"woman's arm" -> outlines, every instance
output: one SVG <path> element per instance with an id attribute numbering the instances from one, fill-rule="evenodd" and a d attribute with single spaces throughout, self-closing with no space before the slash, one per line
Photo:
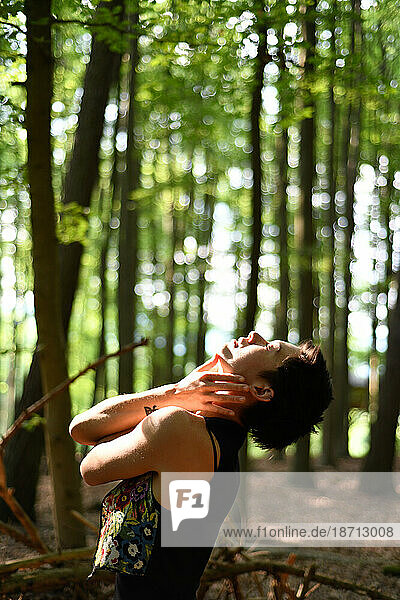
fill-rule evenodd
<path id="1" fill-rule="evenodd" d="M 104 400 L 86 411 L 74 417 L 69 428 L 69 433 L 75 441 L 87 445 L 94 445 L 104 438 L 115 435 L 117 437 L 130 431 L 148 414 L 168 404 L 168 400 L 173 396 L 173 386 L 168 385 L 139 393 L 121 395 Z"/>
<path id="2" fill-rule="evenodd" d="M 69 432 L 75 441 L 88 445 L 96 445 L 102 438 L 116 434 L 119 436 L 132 430 L 149 414 L 160 408 L 174 406 L 193 412 L 200 411 L 205 415 L 232 418 L 235 414 L 232 408 L 239 403 L 244 401 L 246 396 L 249 392 L 249 387 L 244 383 L 244 378 L 235 374 L 203 371 L 198 368 L 179 383 L 164 386 L 139 393 L 122 395 L 107 399 L 75 417 L 70 424 Z"/>
<path id="3" fill-rule="evenodd" d="M 97 485 L 122 479 L 127 479 L 150 471 L 209 472 L 213 470 L 213 454 L 209 436 L 204 421 L 184 410 L 174 407 L 167 407 L 146 417 L 134 430 L 111 441 L 103 441 L 95 446 L 82 461 L 80 467 L 82 477 L 88 485 Z"/>

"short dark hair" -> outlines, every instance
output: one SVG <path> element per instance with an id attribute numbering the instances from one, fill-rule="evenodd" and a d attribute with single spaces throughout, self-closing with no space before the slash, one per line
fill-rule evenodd
<path id="1" fill-rule="evenodd" d="M 306 434 L 317 431 L 316 425 L 323 420 L 323 413 L 333 399 L 332 382 L 323 356 L 320 347 L 313 344 L 310 339 L 300 344 L 300 356 L 287 357 L 276 371 L 266 371 L 259 374 L 268 381 L 274 391 L 274 397 L 268 402 L 259 402 L 245 411 L 244 420 L 255 443 L 265 449 L 282 449 L 293 443 Z"/>

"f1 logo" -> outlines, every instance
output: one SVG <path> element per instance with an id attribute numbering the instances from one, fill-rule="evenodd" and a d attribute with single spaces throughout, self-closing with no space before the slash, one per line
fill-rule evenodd
<path id="1" fill-rule="evenodd" d="M 206 517 L 209 511 L 210 489 L 210 485 L 208 481 L 204 480 L 174 480 L 169 483 L 169 495 L 171 511 L 172 525 L 172 530 L 176 532 L 182 520 L 189 519 L 201 519 Z"/>

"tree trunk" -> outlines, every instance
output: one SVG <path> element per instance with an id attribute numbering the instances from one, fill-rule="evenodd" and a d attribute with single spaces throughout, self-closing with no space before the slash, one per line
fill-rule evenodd
<path id="1" fill-rule="evenodd" d="M 387 253 L 384 262 L 385 280 L 378 283 L 376 293 L 387 292 L 393 283 L 397 284 L 397 299 L 395 307 L 390 309 L 387 316 L 388 330 L 388 345 L 386 355 L 386 366 L 381 385 L 379 387 L 379 376 L 377 376 L 377 387 L 375 391 L 377 395 L 377 401 L 370 411 L 371 425 L 371 438 L 369 452 L 364 461 L 363 471 L 391 471 L 396 454 L 396 432 L 400 408 L 399 401 L 399 368 L 400 302 L 399 292 L 400 272 L 396 273 L 393 281 L 392 261 L 393 257 L 393 234 L 390 230 L 391 207 L 393 186 L 394 168 L 390 163 L 388 170 L 385 174 L 387 185 L 380 187 L 380 202 L 378 207 L 381 212 L 383 224 L 387 233 Z M 381 32 L 382 64 L 382 72 L 384 79 L 389 76 L 383 41 Z M 375 340 L 377 319 L 375 310 L 373 326 Z M 391 102 L 387 99 L 385 109 L 388 113 L 391 109 Z M 390 147 L 385 142 L 384 151 L 390 157 Z M 376 369 L 378 369 L 379 356 L 376 352 Z"/>
<path id="2" fill-rule="evenodd" d="M 75 202 L 84 207 L 89 207 L 92 191 L 96 181 L 98 169 L 98 151 L 103 128 L 104 114 L 111 84 L 117 64 L 117 55 L 112 52 L 105 43 L 94 38 L 90 60 L 85 75 L 84 90 L 72 157 L 68 169 L 63 197 L 65 203 Z M 34 508 L 40 461 L 43 452 L 44 440 L 42 428 L 38 427 L 31 431 L 21 428 L 6 446 L 5 457 L 8 485 L 14 488 L 16 498 L 34 521 L 35 513 Z M 82 247 L 81 243 L 75 242 L 67 246 L 61 246 L 61 287 L 62 317 L 65 336 L 67 331 L 78 279 Z M 15 417 L 41 397 L 42 393 L 38 355 L 35 350 L 21 398 L 16 404 Z M 0 506 L 0 520 L 13 518 L 7 506 L 2 502 Z"/>
<path id="3" fill-rule="evenodd" d="M 328 272 L 329 280 L 328 284 L 329 288 L 329 330 L 326 356 L 328 367 L 334 382 L 335 352 L 336 307 L 335 298 L 335 233 L 336 209 L 335 205 L 336 187 L 336 177 L 337 173 L 336 164 L 335 145 L 336 135 L 336 109 L 334 95 L 335 69 L 336 58 L 335 45 L 336 41 L 335 30 L 334 15 L 331 27 L 332 33 L 331 45 L 333 54 L 330 78 L 329 103 L 331 130 L 331 135 L 329 151 L 328 169 L 330 202 L 329 209 L 328 224 L 330 232 L 329 243 L 329 263 Z M 323 454 L 322 459 L 324 465 L 330 465 L 334 466 L 336 464 L 335 431 L 335 423 L 338 418 L 338 407 L 336 397 L 326 411 L 323 423 Z"/>
<path id="4" fill-rule="evenodd" d="M 279 228 L 279 255 L 280 259 L 279 268 L 279 288 L 280 296 L 279 303 L 276 310 L 276 319 L 275 338 L 283 340 L 287 340 L 288 334 L 288 322 L 287 318 L 289 294 L 289 277 L 288 254 L 288 241 L 287 190 L 288 181 L 287 176 L 287 154 L 288 146 L 287 131 L 285 128 L 281 134 L 276 136 L 276 152 L 278 161 L 279 169 L 277 181 L 277 196 L 279 204 L 277 214 L 277 221 Z"/>
<path id="5" fill-rule="evenodd" d="M 300 167 L 300 188 L 301 186 L 299 213 L 298 250 L 300 262 L 299 271 L 299 330 L 300 340 L 313 338 L 313 320 L 314 310 L 313 303 L 314 295 L 312 261 L 312 256 L 314 244 L 314 238 L 312 212 L 312 198 L 314 167 L 314 157 L 315 153 L 314 146 L 314 114 L 315 107 L 313 99 L 310 95 L 307 99 L 307 105 L 311 108 L 312 116 L 308 118 L 304 118 L 301 124 Z M 304 64 L 304 76 L 306 80 L 315 68 L 309 60 L 315 56 L 315 23 L 313 19 L 308 18 L 303 27 L 303 36 L 308 45 L 308 50 Z M 294 471 L 310 471 L 309 449 L 310 439 L 308 434 L 297 442 L 294 463 Z M 308 8 L 315 12 L 315 1 Z"/>
<path id="6" fill-rule="evenodd" d="M 259 273 L 259 262 L 261 246 L 262 232 L 262 173 L 261 150 L 260 123 L 260 118 L 262 107 L 262 91 L 264 84 L 264 72 L 266 61 L 266 57 L 267 45 L 265 33 L 260 29 L 258 33 L 260 40 L 258 51 L 257 64 L 255 76 L 255 84 L 252 96 L 251 113 L 251 142 L 252 146 L 251 163 L 253 175 L 252 196 L 252 212 L 251 269 L 247 290 L 247 302 L 245 326 L 245 331 L 241 335 L 246 335 L 254 328 L 255 324 L 257 309 L 257 293 Z"/>
<path id="7" fill-rule="evenodd" d="M 174 273 L 174 256 L 176 247 L 177 235 L 177 217 L 175 213 L 175 194 L 173 189 L 168 192 L 170 196 L 169 203 L 170 203 L 168 212 L 165 216 L 165 230 L 170 241 L 169 256 L 166 266 L 165 281 L 166 279 L 166 290 L 169 295 L 168 306 L 168 317 L 166 337 L 166 350 L 167 372 L 168 383 L 175 380 L 174 369 L 174 350 L 175 318 L 175 294 Z"/>
<path id="8" fill-rule="evenodd" d="M 7 477 L 7 484 L 15 490 L 14 495 L 26 511 L 31 519 L 35 520 L 35 508 L 36 491 L 39 474 L 40 463 L 44 447 L 44 435 L 42 426 L 38 426 L 31 430 L 20 428 L 5 447 L 5 462 Z M 42 396 L 42 387 L 40 377 L 40 372 L 37 351 L 33 356 L 32 363 L 24 384 L 24 392 L 21 399 L 16 403 L 15 418 L 25 409 Z M 1 500 L 0 509 L 0 520 L 5 521 L 9 520 L 16 521 L 15 517 L 6 504 Z"/>
<path id="9" fill-rule="evenodd" d="M 288 181 L 287 170 L 288 138 L 287 129 L 283 129 L 282 133 L 277 135 L 275 139 L 276 143 L 276 152 L 278 164 L 278 174 L 276 183 L 277 187 L 277 196 L 278 204 L 276 220 L 279 228 L 279 302 L 276 307 L 276 321 L 274 337 L 277 339 L 287 340 L 288 336 L 288 308 L 290 288 L 289 275 L 288 250 L 288 225 L 287 202 L 287 191 Z M 274 453 L 275 460 L 283 460 L 285 456 L 285 450 L 276 450 Z M 281 68 L 283 68 L 284 62 L 283 57 L 281 60 Z"/>
<path id="10" fill-rule="evenodd" d="M 197 334 L 189 320 L 191 286 L 185 277 L 186 271 L 186 264 L 180 266 L 183 278 L 181 291 L 186 294 L 186 302 L 181 317 L 184 323 L 183 330 L 183 334 L 185 341 L 185 352 L 182 358 L 182 362 L 183 374 L 185 374 L 185 370 L 188 363 L 193 361 L 197 364 L 202 364 L 196 362 L 197 346 L 196 344 Z M 183 212 L 179 236 L 179 249 L 183 250 L 184 237 L 188 235 L 193 235 L 194 212 L 192 206 L 193 202 L 194 182 L 193 176 L 190 177 L 189 198 L 189 203 Z"/>
<path id="11" fill-rule="evenodd" d="M 260 40 L 258 50 L 257 62 L 251 108 L 251 142 L 252 146 L 251 163 L 253 175 L 252 196 L 252 224 L 251 247 L 251 269 L 247 287 L 247 305 L 245 313 L 245 328 L 241 335 L 247 335 L 255 326 L 258 302 L 258 295 L 259 263 L 262 235 L 262 171 L 261 150 L 260 119 L 262 108 L 262 92 L 264 85 L 264 73 L 266 61 L 267 43 L 265 33 L 260 26 L 258 33 Z M 241 471 L 247 471 L 247 438 L 239 454 L 240 467 Z"/>
<path id="12" fill-rule="evenodd" d="M 205 273 L 206 267 L 205 260 L 199 259 L 199 277 L 198 286 L 199 302 L 198 325 L 197 335 L 196 354 L 196 364 L 199 365 L 205 362 L 205 347 L 206 327 L 204 306 L 205 298 L 205 290 L 206 286 Z"/>
<path id="13" fill-rule="evenodd" d="M 348 333 L 345 321 L 345 303 L 344 294 L 335 292 L 336 298 L 340 301 L 339 310 L 336 307 L 335 360 L 335 400 L 337 408 L 337 414 L 334 424 L 335 454 L 337 458 L 341 453 L 341 446 L 340 441 L 343 437 L 343 416 L 344 408 L 348 403 L 348 370 L 347 366 L 348 356 Z M 350 107 L 344 104 L 339 112 L 340 116 L 338 130 L 341 135 L 341 141 L 340 146 L 341 150 L 338 154 L 338 182 L 340 186 L 346 190 L 347 167 L 349 150 L 350 124 Z M 343 290 L 345 289 L 344 278 L 344 271 L 346 267 L 345 251 L 344 248 L 346 243 L 344 240 L 340 245 L 340 265 L 337 266 L 335 287 L 336 289 L 336 282 L 340 284 Z"/>
<path id="14" fill-rule="evenodd" d="M 400 406 L 400 292 L 400 271 L 396 273 L 397 287 L 397 299 L 395 307 L 391 311 L 389 322 L 388 345 L 387 352 L 386 369 L 379 401 L 378 416 L 371 429 L 371 443 L 369 452 L 363 466 L 363 471 L 392 471 L 395 453 L 396 435 Z"/>
<path id="15" fill-rule="evenodd" d="M 154 304 L 149 316 L 152 323 L 154 335 L 153 342 L 150 346 L 152 371 L 152 387 L 157 387 L 164 385 L 168 382 L 166 360 L 166 356 L 165 348 L 157 344 L 157 337 L 162 337 L 165 333 L 165 319 L 159 316 L 157 308 Z M 151 236 L 150 234 L 152 255 L 155 264 L 161 262 L 159 240 L 163 238 L 163 228 L 153 211 L 151 222 Z M 155 271 L 152 276 L 152 281 L 156 280 L 160 277 Z"/>
<path id="16" fill-rule="evenodd" d="M 29 0 L 25 3 L 27 22 L 27 99 L 26 118 L 28 149 L 28 176 L 30 185 L 35 308 L 42 382 L 44 391 L 48 391 L 67 378 L 64 336 L 61 313 L 60 275 L 58 246 L 55 229 L 56 220 L 51 168 L 50 116 L 53 85 L 53 64 L 50 23 L 51 15 L 51 0 Z M 74 444 L 68 433 L 68 427 L 71 420 L 70 394 L 66 390 L 54 401 L 47 404 L 44 412 L 46 420 L 45 433 L 46 448 L 54 495 L 56 538 L 58 547 L 76 547 L 85 545 L 84 527 L 71 516 L 70 509 L 81 510 L 80 481 L 78 466 L 74 457 Z"/>
<path id="17" fill-rule="evenodd" d="M 343 331 L 342 346 L 340 350 L 340 357 L 339 366 L 342 372 L 343 382 L 343 388 L 337 398 L 341 420 L 338 441 L 338 455 L 342 457 L 348 456 L 348 421 L 349 399 L 348 370 L 348 332 L 349 304 L 351 292 L 351 272 L 350 267 L 353 256 L 352 241 L 354 230 L 354 187 L 356 180 L 359 156 L 361 100 L 358 93 L 351 103 L 349 119 L 349 136 L 347 149 L 346 182 L 346 212 L 347 226 L 344 231 L 345 235 L 344 248 L 344 288 Z M 361 56 L 361 32 L 360 9 L 360 0 L 353 0 L 352 45 L 352 55 Z M 357 74 L 354 83 L 354 89 L 359 89 L 359 78 Z"/>
<path id="18" fill-rule="evenodd" d="M 109 249 L 111 229 L 109 225 L 110 217 L 110 205 L 112 201 L 112 197 L 111 190 L 101 190 L 99 198 L 99 217 L 102 223 L 102 234 L 100 240 L 100 263 L 99 268 L 100 290 L 100 316 L 101 324 L 98 356 L 103 356 L 106 352 L 105 337 L 106 333 L 105 329 L 107 298 L 106 265 L 107 261 L 107 254 Z M 107 392 L 106 364 L 102 364 L 96 369 L 95 378 L 95 390 L 93 396 L 92 406 L 105 399 Z"/>
<path id="19" fill-rule="evenodd" d="M 197 366 L 205 362 L 205 342 L 207 326 L 207 315 L 205 311 L 205 304 L 206 282 L 205 275 L 207 268 L 207 263 L 211 258 L 211 240 L 213 224 L 214 202 L 214 194 L 206 193 L 205 197 L 204 214 L 202 218 L 200 216 L 199 239 L 199 243 L 208 249 L 207 257 L 199 257 L 197 263 L 199 271 L 199 281 L 198 285 L 199 303 L 198 328 L 196 360 Z M 210 186 L 210 175 L 208 184 Z"/>
<path id="20" fill-rule="evenodd" d="M 370 417 L 371 424 L 376 420 L 378 404 L 379 386 L 379 355 L 377 349 L 377 329 L 378 325 L 377 308 L 377 304 L 380 285 L 378 278 L 371 284 L 370 291 L 369 312 L 371 321 L 372 337 L 369 358 L 368 396 L 368 410 Z M 371 223 L 375 220 L 380 220 L 381 202 L 383 206 L 383 199 L 381 198 L 379 204 L 371 206 L 370 217 L 371 243 L 373 250 L 372 265 L 371 272 L 377 274 L 379 269 L 377 252 L 379 240 L 377 233 L 371 231 Z"/>
<path id="21" fill-rule="evenodd" d="M 127 90 L 129 97 L 126 159 L 125 170 L 121 175 L 121 206 L 119 240 L 119 264 L 120 262 L 118 285 L 119 329 L 119 343 L 121 347 L 131 342 L 134 338 L 136 315 L 135 287 L 136 283 L 137 259 L 137 204 L 132 195 L 137 189 L 139 185 L 140 166 L 135 145 L 135 136 L 134 131 L 136 115 L 136 104 L 135 100 L 136 86 L 136 69 L 138 58 L 137 36 L 135 34 L 131 42 L 129 72 Z M 134 388 L 134 360 L 133 353 L 129 353 L 120 357 L 119 364 L 119 393 L 130 393 Z M 131 18 L 133 26 L 139 20 L 136 12 Z"/>

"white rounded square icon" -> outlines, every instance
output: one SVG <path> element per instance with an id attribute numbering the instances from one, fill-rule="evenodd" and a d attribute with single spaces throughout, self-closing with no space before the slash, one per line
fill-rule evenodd
<path id="1" fill-rule="evenodd" d="M 209 511 L 210 489 L 209 481 L 196 479 L 183 479 L 181 480 L 174 480 L 169 483 L 169 496 L 171 512 L 172 526 L 172 531 L 177 531 L 181 522 L 186 519 L 201 519 L 206 517 Z"/>

